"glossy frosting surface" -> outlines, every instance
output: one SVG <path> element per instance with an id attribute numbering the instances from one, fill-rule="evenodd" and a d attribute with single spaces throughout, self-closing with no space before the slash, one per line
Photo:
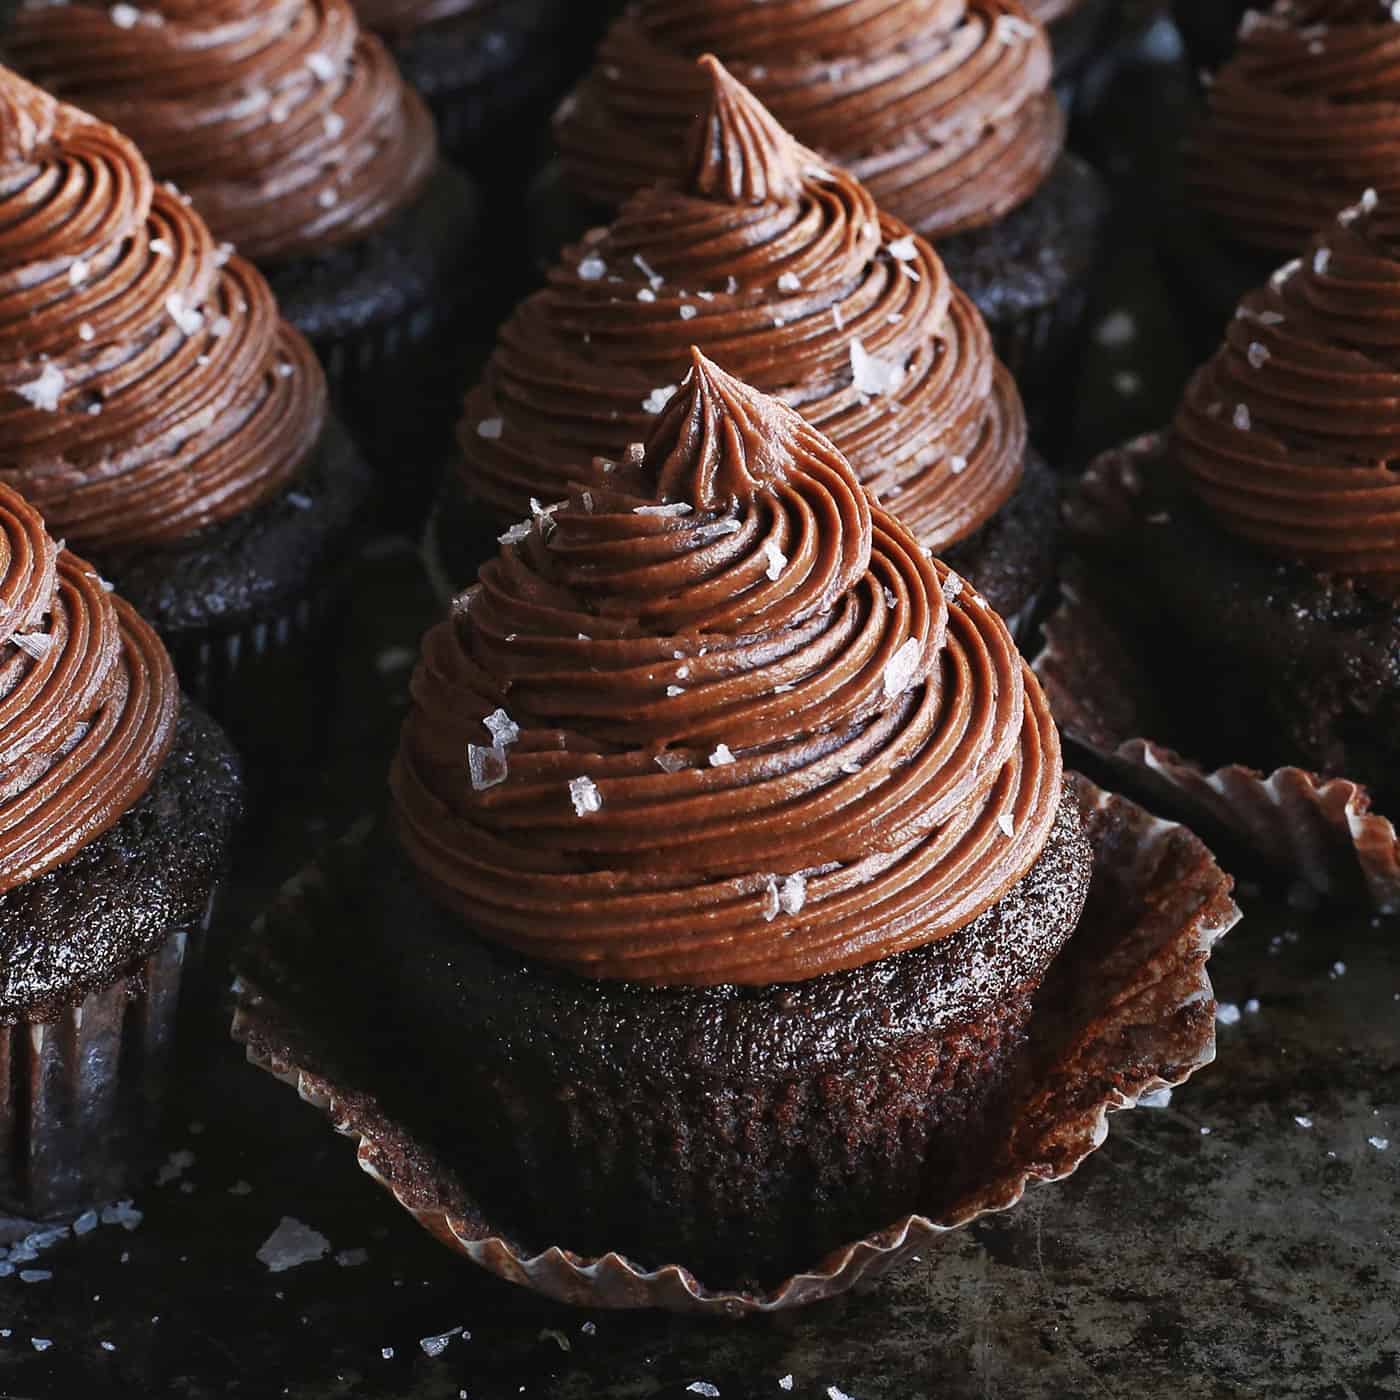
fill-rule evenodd
<path id="1" fill-rule="evenodd" d="M 803 148 L 714 58 L 696 66 L 709 84 L 704 113 L 691 135 L 691 156 L 681 178 L 635 194 L 611 225 L 568 251 L 542 291 L 525 301 L 504 327 L 481 383 L 469 398 L 460 436 L 466 490 L 504 521 L 521 518 L 531 497 L 557 499 L 572 480 L 605 480 L 608 467 L 591 459 L 619 460 L 650 431 L 668 395 L 688 368 L 692 342 L 763 392 L 777 395 L 833 439 L 866 484 L 935 552 L 973 534 L 1009 499 L 1020 481 L 1026 449 L 1025 413 L 1011 377 L 995 358 L 986 324 L 969 299 L 953 285 L 931 245 L 879 210 L 870 192 L 844 171 Z"/>
<path id="2" fill-rule="evenodd" d="M 401 78 L 381 40 L 360 30 L 349 0 L 153 0 L 138 8 L 91 0 L 73 0 L 60 6 L 29 3 L 16 15 L 5 42 L 6 59 L 42 86 L 118 127 L 135 141 L 159 178 L 178 183 L 213 229 L 253 261 L 285 261 L 358 240 L 387 222 L 422 190 L 436 161 L 435 133 L 426 106 Z"/>
<path id="3" fill-rule="evenodd" d="M 93 568 L 54 542 L 37 511 L 12 490 L 0 484 L 0 895 L 47 873 L 115 824 L 149 787 L 172 741 L 180 697 L 170 659 L 155 634 L 123 601 L 112 596 Z"/>
<path id="4" fill-rule="evenodd" d="M 306 342 L 279 318 L 272 294 L 256 270 L 221 246 L 176 190 L 156 185 L 131 140 L 0 69 L 0 399 L 0 476 L 41 510 L 52 529 L 81 548 L 103 553 L 172 541 L 259 504 L 287 484 L 321 433 L 326 397 L 323 374 Z"/>
<path id="5" fill-rule="evenodd" d="M 1313 239 L 1304 256 L 1244 299 L 1220 349 L 1190 382 L 1175 422 L 1176 453 L 1193 491 L 1226 528 L 1279 557 L 1304 562 L 1321 571 L 1368 577 L 1400 587 L 1400 265 L 1400 242 L 1391 233 L 1384 201 L 1370 193 Z"/>
<path id="6" fill-rule="evenodd" d="M 764 984 L 809 978 L 931 943 L 967 925 L 1019 881 L 1042 851 L 1060 802 L 1060 751 L 1047 704 L 998 616 L 866 495 L 839 450 L 783 404 L 746 387 L 695 352 L 690 373 L 657 420 L 640 458 L 507 533 L 501 554 L 425 641 L 391 784 L 400 838 L 431 892 L 484 937 L 587 976 L 664 984 Z"/>
<path id="7" fill-rule="evenodd" d="M 705 83 L 693 60 L 709 51 L 719 56 L 804 143 L 845 165 L 867 185 L 881 206 L 921 232 L 936 237 L 993 222 L 1028 198 L 1048 173 L 1064 143 L 1064 121 L 1050 87 L 1052 58 L 1045 33 L 1015 0 L 772 0 L 759 6 L 744 0 L 639 0 L 611 28 L 592 71 L 555 119 L 566 178 L 578 192 L 613 207 L 633 191 L 672 175 L 691 122 L 706 100 Z"/>
<path id="8" fill-rule="evenodd" d="M 1400 139 L 1400 25 L 1380 0 L 1294 0 L 1286 17 L 1272 12 L 1247 14 L 1233 58 L 1217 71 L 1208 92 L 1208 115 L 1188 152 L 1187 183 L 1194 202 L 1217 216 L 1233 237 L 1251 246 L 1292 258 L 1311 236 L 1370 187 L 1388 197 L 1391 221 L 1400 207 L 1400 167 L 1395 158 Z"/>

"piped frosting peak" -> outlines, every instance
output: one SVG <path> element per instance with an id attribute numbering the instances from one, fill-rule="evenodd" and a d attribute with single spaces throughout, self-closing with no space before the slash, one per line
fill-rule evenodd
<path id="1" fill-rule="evenodd" d="M 813 160 L 746 88 L 736 81 L 714 55 L 704 55 L 699 64 L 711 75 L 708 109 L 694 127 L 688 189 L 697 196 L 739 204 L 757 204 L 796 197 L 801 191 L 803 166 Z"/>
<path id="2" fill-rule="evenodd" d="M 970 586 L 930 557 L 894 518 L 872 504 L 837 447 L 782 403 L 763 396 L 692 351 L 690 376 L 663 406 L 647 443 L 505 533 L 502 550 L 425 641 L 391 782 L 401 843 L 431 892 L 479 935 L 586 976 L 664 984 L 779 983 L 855 966 L 954 934 L 1008 891 L 1039 857 L 1060 801 L 1060 754 L 1047 703 L 1000 620 Z"/>

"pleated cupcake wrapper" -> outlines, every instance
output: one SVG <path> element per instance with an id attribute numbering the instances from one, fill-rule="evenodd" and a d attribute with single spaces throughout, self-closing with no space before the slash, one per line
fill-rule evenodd
<path id="1" fill-rule="evenodd" d="M 203 944 L 212 916 L 212 906 L 194 928 L 172 930 L 138 967 L 49 1020 L 23 1020 L 0 1027 L 0 1212 L 34 1220 L 57 1218 L 122 1195 L 127 1185 L 156 1159 L 162 1107 L 183 995 L 203 954 Z"/>
<path id="2" fill-rule="evenodd" d="M 1069 1175 L 1106 1137 L 1108 1115 L 1182 1082 L 1214 1058 L 1214 1000 L 1206 966 L 1211 947 L 1239 919 L 1227 878 L 1195 835 L 1081 779 L 1075 780 L 1095 858 L 1095 873 L 1084 917 L 1046 977 L 1017 1071 L 1002 1147 L 951 1204 L 911 1214 L 828 1255 L 769 1291 L 712 1288 L 679 1262 L 648 1268 L 616 1252 L 586 1258 L 563 1244 L 522 1241 L 483 1216 L 464 1185 L 368 1095 L 332 1079 L 271 990 L 239 981 L 233 1033 L 253 1064 L 281 1079 L 328 1116 L 337 1131 L 355 1140 L 358 1164 L 440 1242 L 494 1274 L 562 1302 L 591 1307 L 648 1308 L 731 1317 L 780 1311 L 833 1296 L 880 1275 L 975 1219 L 1016 1205 L 1031 1184 Z"/>
<path id="3" fill-rule="evenodd" d="M 1087 569 L 1063 587 L 1061 604 L 1044 625 L 1045 646 L 1033 663 L 1065 736 L 1104 766 L 1109 776 L 1155 808 L 1197 829 L 1206 839 L 1233 843 L 1267 869 L 1326 898 L 1366 900 L 1385 913 L 1400 910 L 1400 841 L 1392 821 L 1370 810 L 1371 797 L 1363 786 L 1342 776 L 1327 778 L 1287 765 L 1265 774 L 1237 763 L 1210 770 L 1157 739 L 1136 735 L 1138 715 L 1122 666 L 1113 622 L 1093 598 L 1093 576 Z M 1086 535 L 1110 537 L 1133 523 L 1142 511 L 1143 463 L 1159 458 L 1165 446 L 1163 434 L 1149 434 L 1100 459 L 1088 470 L 1066 507 L 1072 528 Z"/>

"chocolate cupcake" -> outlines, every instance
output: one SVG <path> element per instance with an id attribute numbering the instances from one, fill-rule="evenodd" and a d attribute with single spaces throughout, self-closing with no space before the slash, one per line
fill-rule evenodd
<path id="1" fill-rule="evenodd" d="M 729 0 L 639 0 L 610 28 L 592 72 L 560 109 L 555 124 L 564 186 L 593 209 L 615 209 L 633 191 L 673 176 L 695 114 L 707 102 L 707 81 L 693 60 L 707 51 L 718 55 L 796 137 L 863 180 L 881 207 L 936 243 L 955 281 L 970 294 L 990 323 L 997 348 L 1028 396 L 1038 397 L 1064 365 L 1080 325 L 1107 204 L 1102 182 L 1083 162 L 1063 152 L 1065 118 L 1051 89 L 1052 59 L 1046 34 L 1014 0 L 900 0 L 896 3 L 785 1 L 756 7 Z"/>
<path id="2" fill-rule="evenodd" d="M 1092 567 L 1087 601 L 1105 613 L 1158 698 L 1155 728 L 1134 730 L 1212 767 L 1231 763 L 1259 770 L 1302 769 L 1315 790 L 1340 779 L 1330 802 L 1331 824 L 1348 844 L 1353 885 L 1359 848 L 1375 852 L 1388 844 L 1365 821 L 1365 786 L 1384 812 L 1400 811 L 1400 494 L 1392 464 L 1399 448 L 1400 246 L 1384 202 L 1366 199 L 1312 240 L 1304 256 L 1244 299 L 1219 351 L 1192 377 L 1170 433 L 1111 454 L 1092 469 L 1070 512 L 1075 537 Z M 1342 887 L 1331 858 L 1290 872 L 1329 891 Z M 1139 748 L 1136 766 L 1151 770 L 1153 757 Z M 1394 831 L 1383 859 L 1394 868 Z"/>
<path id="3" fill-rule="evenodd" d="M 4 776 L 0 784 L 0 1211 L 36 1219 L 73 1211 L 118 1193 L 126 1171 L 154 1152 L 158 1095 L 170 1049 L 183 965 L 204 923 L 226 857 L 238 804 L 237 763 L 219 729 L 180 696 L 171 661 L 154 632 L 125 600 L 110 593 L 95 568 L 54 542 L 38 512 L 7 486 L 0 485 L 0 737 Z"/>
<path id="4" fill-rule="evenodd" d="M 388 44 L 404 76 L 430 104 L 444 151 L 469 170 L 494 178 L 519 178 L 519 170 L 535 161 L 535 128 L 546 123 L 550 101 L 562 91 L 595 35 L 586 15 L 589 8 L 561 0 L 353 0 L 360 21 Z"/>
<path id="5" fill-rule="evenodd" d="M 1242 25 L 1237 50 L 1209 83 L 1203 120 L 1187 145 L 1182 179 L 1184 198 L 1167 218 L 1169 263 L 1201 355 L 1210 353 L 1240 298 L 1369 188 L 1400 202 L 1400 175 L 1394 162 L 1390 136 L 1400 123 L 1400 31 L 1386 6 L 1368 0 L 1299 0 Z"/>
<path id="6" fill-rule="evenodd" d="M 286 317 L 308 337 L 323 362 L 338 409 L 377 466 L 393 478 L 385 503 L 392 512 L 410 516 L 427 503 L 449 441 L 453 402 L 469 338 L 461 322 L 480 284 L 478 199 L 468 180 L 439 159 L 432 118 L 375 35 L 360 32 L 349 0 L 163 0 L 140 9 L 91 0 L 23 9 L 14 17 L 5 45 L 11 62 L 33 80 L 120 128 L 136 142 L 158 178 L 176 182 L 213 230 L 267 275 Z"/>
<path id="7" fill-rule="evenodd" d="M 232 723 L 241 739 L 273 757 L 297 746 L 297 701 L 326 669 L 316 644 L 336 594 L 368 475 L 342 431 L 327 417 L 324 375 L 302 336 L 280 319 L 268 286 L 252 266 L 221 248 L 181 195 L 156 184 L 133 144 L 116 131 L 0 69 L 0 220 L 0 325 L 0 479 L 24 493 L 48 523 L 116 582 L 169 645 L 186 688 Z M 275 692 L 276 723 L 258 723 Z"/>
<path id="8" fill-rule="evenodd" d="M 243 985 L 294 999 L 316 1033 L 361 1035 L 373 1001 L 366 1055 L 388 1035 L 425 1073 L 375 1078 L 426 1147 L 460 1162 L 487 1209 L 569 1249 L 679 1262 L 721 1282 L 778 1278 L 955 1186 L 995 1142 L 1000 1103 L 1042 978 L 1079 919 L 1092 865 L 1074 798 L 1065 797 L 1055 723 L 1005 626 L 976 592 L 869 499 L 837 448 L 789 409 L 724 374 L 694 351 L 691 373 L 657 420 L 642 458 L 518 529 L 425 642 L 393 777 L 393 833 L 371 838 L 356 863 L 375 874 L 354 892 L 356 937 L 329 921 L 286 940 L 276 919 L 243 960 Z M 346 951 L 315 993 L 306 973 L 334 927 Z"/>
<path id="9" fill-rule="evenodd" d="M 994 354 L 984 321 L 926 241 L 878 209 L 871 194 L 844 170 L 826 165 L 782 130 L 768 112 L 711 57 L 701 63 L 710 88 L 686 177 L 638 192 L 610 225 L 569 250 L 544 289 L 524 302 L 507 324 L 463 418 L 461 476 L 450 484 L 433 535 L 452 584 L 468 579 L 503 527 L 527 514 L 532 500 L 556 501 L 575 480 L 606 487 L 618 461 L 639 448 L 689 364 L 692 342 L 722 359 L 749 382 L 795 407 L 835 442 L 859 475 L 926 545 L 976 582 L 1000 613 L 1024 620 L 1053 576 L 1057 513 L 1055 484 L 1047 466 L 1028 451 L 1025 416 L 1016 387 Z"/>

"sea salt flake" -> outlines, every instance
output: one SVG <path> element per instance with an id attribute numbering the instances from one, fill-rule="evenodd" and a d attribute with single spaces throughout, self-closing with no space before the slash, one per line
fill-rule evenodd
<path id="1" fill-rule="evenodd" d="M 31 1337 L 31 1344 L 34 1350 L 41 1353 L 49 1349 L 53 1344 L 51 1339 L 45 1338 Z"/>
<path id="2" fill-rule="evenodd" d="M 695 1394 L 713 1400 L 721 1395 L 718 1387 L 707 1381 L 697 1380 L 687 1385 L 687 1392 Z"/>
<path id="3" fill-rule="evenodd" d="M 791 272 L 785 272 L 777 279 L 777 286 L 780 291 L 792 293 L 801 290 L 802 285 L 801 280 L 797 275 Z"/>
<path id="4" fill-rule="evenodd" d="M 679 315 L 682 320 L 689 320 L 695 318 L 698 313 L 696 306 L 685 304 L 679 308 Z"/>
<path id="5" fill-rule="evenodd" d="M 603 804 L 603 797 L 593 780 L 586 776 L 582 776 L 569 781 L 570 796 L 577 816 L 581 817 L 601 811 Z"/>
<path id="6" fill-rule="evenodd" d="M 15 646 L 36 661 L 44 659 L 48 654 L 53 644 L 53 639 L 51 635 L 44 633 L 14 634 L 12 640 Z"/>
<path id="7" fill-rule="evenodd" d="M 1003 14 L 998 16 L 995 27 L 995 35 L 998 41 L 1006 45 L 1011 45 L 1034 37 L 1036 32 L 1035 27 L 1026 20 L 1014 15 Z M 834 1394 L 831 1400 L 838 1400 Z"/>
<path id="8" fill-rule="evenodd" d="M 903 262 L 911 262 L 917 260 L 918 255 L 914 235 L 910 234 L 893 241 L 887 245 L 887 250 L 894 259 Z"/>
<path id="9" fill-rule="evenodd" d="M 158 237 L 150 239 L 149 244 L 150 251 L 162 256 L 171 256 L 173 253 L 173 248 L 167 240 Z"/>
<path id="10" fill-rule="evenodd" d="M 853 760 L 846 760 L 840 766 L 840 770 L 843 774 L 850 775 L 855 775 L 862 771 L 862 764 Z"/>
<path id="11" fill-rule="evenodd" d="M 777 581 L 789 562 L 788 558 L 774 542 L 766 541 L 763 547 L 764 553 L 767 560 L 766 575 L 770 581 Z"/>
<path id="12" fill-rule="evenodd" d="M 668 385 L 654 388 L 642 402 L 641 406 L 645 412 L 655 415 L 660 414 L 677 391 L 679 385 Z"/>
<path id="13" fill-rule="evenodd" d="M 334 187 L 326 186 L 317 194 L 317 202 L 320 207 L 328 209 L 334 207 L 339 201 L 339 193 Z"/>
<path id="14" fill-rule="evenodd" d="M 1240 403 L 1235 406 L 1232 422 L 1235 428 L 1240 431 L 1250 431 L 1252 424 L 1251 414 L 1246 404 Z"/>
<path id="15" fill-rule="evenodd" d="M 80 339 L 85 342 L 91 342 L 95 337 L 95 331 L 93 326 L 87 321 L 80 323 L 78 330 Z"/>
<path id="16" fill-rule="evenodd" d="M 1256 998 L 1250 998 L 1244 1004 L 1243 1009 L 1246 1014 L 1258 1014 L 1260 1010 L 1260 1001 Z"/>
<path id="17" fill-rule="evenodd" d="M 791 1373 L 782 1377 L 778 1381 L 779 1388 L 785 1391 L 792 1391 L 794 1384 L 794 1378 Z"/>
<path id="18" fill-rule="evenodd" d="M 912 686 L 918 669 L 922 648 L 919 640 L 910 637 L 900 646 L 886 666 L 883 675 L 883 686 L 887 699 L 893 699 L 901 695 Z"/>
<path id="19" fill-rule="evenodd" d="M 1380 1136 L 1370 1136 L 1368 1140 L 1369 1145 L 1377 1151 L 1386 1151 L 1390 1144 L 1387 1138 Z"/>
<path id="20" fill-rule="evenodd" d="M 653 756 L 653 760 L 657 766 L 669 773 L 674 773 L 690 767 L 686 758 L 679 754 L 664 752 Z"/>
<path id="21" fill-rule="evenodd" d="M 15 386 L 15 391 L 35 408 L 48 412 L 56 412 L 67 382 L 65 374 L 58 365 L 51 361 L 46 363 L 38 378 L 28 383 Z"/>
<path id="22" fill-rule="evenodd" d="M 735 762 L 735 756 L 726 744 L 721 743 L 709 754 L 709 762 L 711 766 L 721 766 L 730 765 Z"/>
<path id="23" fill-rule="evenodd" d="M 966 457 L 959 455 L 950 456 L 948 464 L 950 472 L 955 475 L 960 474 L 966 470 L 969 464 Z"/>
<path id="24" fill-rule="evenodd" d="M 640 506 L 634 508 L 634 513 L 639 515 L 677 518 L 692 514 L 693 508 L 690 504 L 683 502 L 674 502 L 661 504 Z"/>
<path id="25" fill-rule="evenodd" d="M 868 353 L 859 337 L 851 339 L 849 353 L 855 388 L 862 394 L 883 395 L 893 392 L 904 379 L 905 371 L 902 361 L 883 360 Z"/>
<path id="26" fill-rule="evenodd" d="M 182 296 L 172 293 L 165 301 L 165 307 L 172 320 L 185 336 L 194 336 L 203 328 L 205 319 L 203 313 L 197 309 L 186 305 Z"/>
<path id="27" fill-rule="evenodd" d="M 520 729 L 503 708 L 499 708 L 483 719 L 484 726 L 492 736 L 495 745 L 503 748 L 518 741 L 520 734 Z"/>
<path id="28" fill-rule="evenodd" d="M 1295 1115 L 1294 1121 L 1300 1127 L 1304 1129 L 1309 1129 L 1313 1127 L 1313 1120 L 1308 1115 Z"/>
<path id="29" fill-rule="evenodd" d="M 498 537 L 498 542 L 502 544 L 516 544 L 521 542 L 530 535 L 532 528 L 532 521 L 526 520 L 514 525 Z"/>
<path id="30" fill-rule="evenodd" d="M 595 255 L 589 255 L 580 261 L 577 267 L 577 274 L 582 281 L 597 281 L 602 279 L 607 271 L 606 264 L 603 260 Z"/>
<path id="31" fill-rule="evenodd" d="M 329 83 L 335 78 L 337 71 L 337 66 L 330 55 L 318 51 L 311 54 L 305 59 L 306 65 L 316 79 L 323 83 Z"/>
<path id="32" fill-rule="evenodd" d="M 670 698 L 675 698 L 685 693 L 685 688 L 677 685 L 672 684 L 666 687 L 665 694 Z"/>
<path id="33" fill-rule="evenodd" d="M 1136 338 L 1137 331 L 1135 319 L 1127 310 L 1119 309 L 1111 313 L 1102 320 L 1095 331 L 1095 341 L 1106 348 L 1116 349 L 1125 347 Z"/>
<path id="34" fill-rule="evenodd" d="M 999 828 L 1008 839 L 1014 838 L 1015 831 L 1014 818 L 1011 813 L 1003 813 L 999 815 L 997 820 Z"/>
<path id="35" fill-rule="evenodd" d="M 780 887 L 778 878 L 774 875 L 769 875 L 764 878 L 764 908 L 763 915 L 766 922 L 772 922 L 781 911 Z"/>
<path id="36" fill-rule="evenodd" d="M 1346 974 L 1347 968 L 1345 962 L 1337 961 L 1332 966 L 1330 970 L 1330 976 L 1334 979 L 1342 977 Z"/>
<path id="37" fill-rule="evenodd" d="M 956 600 L 962 593 L 964 586 L 962 578 L 957 573 L 949 572 L 943 581 L 941 590 L 946 601 L 950 603 Z"/>
<path id="38" fill-rule="evenodd" d="M 656 302 L 656 295 L 654 291 L 649 288 L 640 288 L 636 294 L 636 299 L 643 302 L 652 303 Z"/>
<path id="39" fill-rule="evenodd" d="M 136 1208 L 130 1199 L 125 1199 L 110 1204 L 101 1210 L 101 1220 L 103 1225 L 119 1225 L 129 1231 L 134 1231 L 141 1223 L 144 1217 L 143 1212 Z"/>
<path id="40" fill-rule="evenodd" d="M 444 1333 L 420 1338 L 419 1345 L 423 1352 L 430 1358 L 436 1358 L 447 1350 L 452 1340 L 465 1330 L 461 1327 L 456 1327 Z"/>
<path id="41" fill-rule="evenodd" d="M 1313 270 L 1316 275 L 1323 276 L 1327 274 L 1330 265 L 1331 251 L 1325 247 L 1316 250 L 1313 259 Z"/>
<path id="42" fill-rule="evenodd" d="M 1241 1010 L 1237 1004 L 1226 1002 L 1217 1004 L 1216 1015 L 1217 1023 L 1227 1026 L 1237 1024 L 1241 1018 Z"/>
<path id="43" fill-rule="evenodd" d="M 702 543 L 709 543 L 726 536 L 737 533 L 742 529 L 741 523 L 736 519 L 729 517 L 699 526 L 695 532 L 695 537 Z"/>
<path id="44" fill-rule="evenodd" d="M 104 1340 L 99 1343 L 100 1348 L 105 1352 L 111 1353 L 116 1351 L 115 1344 L 107 1340 Z"/>
<path id="45" fill-rule="evenodd" d="M 219 316 L 210 324 L 209 333 L 214 339 L 220 339 L 226 336 L 232 328 L 231 319 L 225 316 Z"/>
<path id="46" fill-rule="evenodd" d="M 1262 369 L 1271 357 L 1271 353 L 1265 345 L 1260 342 L 1251 342 L 1247 351 L 1247 360 L 1251 367 L 1257 370 Z"/>
<path id="47" fill-rule="evenodd" d="M 479 420 L 476 429 L 478 436 L 488 440 L 497 440 L 502 436 L 503 428 L 503 420 L 500 416 Z"/>
<path id="48" fill-rule="evenodd" d="M 468 768 L 473 791 L 484 791 L 503 783 L 508 775 L 508 764 L 506 752 L 500 744 L 484 746 L 468 743 Z"/>
<path id="49" fill-rule="evenodd" d="M 330 1242 L 325 1236 L 292 1217 L 283 1216 L 277 1227 L 256 1253 L 256 1257 L 270 1272 L 279 1273 L 322 1258 L 330 1249 Z"/>
<path id="50" fill-rule="evenodd" d="M 141 11 L 131 4 L 120 3 L 112 5 L 109 9 L 109 17 L 112 23 L 123 29 L 133 28 L 142 18 Z"/>
<path id="51" fill-rule="evenodd" d="M 794 874 L 786 877 L 782 882 L 778 892 L 779 905 L 782 912 L 792 916 L 799 913 L 805 904 L 806 894 L 806 878 L 799 874 Z"/>
<path id="52" fill-rule="evenodd" d="M 647 279 L 653 289 L 661 287 L 664 283 L 664 278 L 653 269 L 642 255 L 638 253 L 633 255 L 633 262 Z"/>
<path id="53" fill-rule="evenodd" d="M 93 1208 L 76 1217 L 71 1228 L 75 1236 L 83 1236 L 98 1228 L 100 1221 L 99 1212 Z"/>

